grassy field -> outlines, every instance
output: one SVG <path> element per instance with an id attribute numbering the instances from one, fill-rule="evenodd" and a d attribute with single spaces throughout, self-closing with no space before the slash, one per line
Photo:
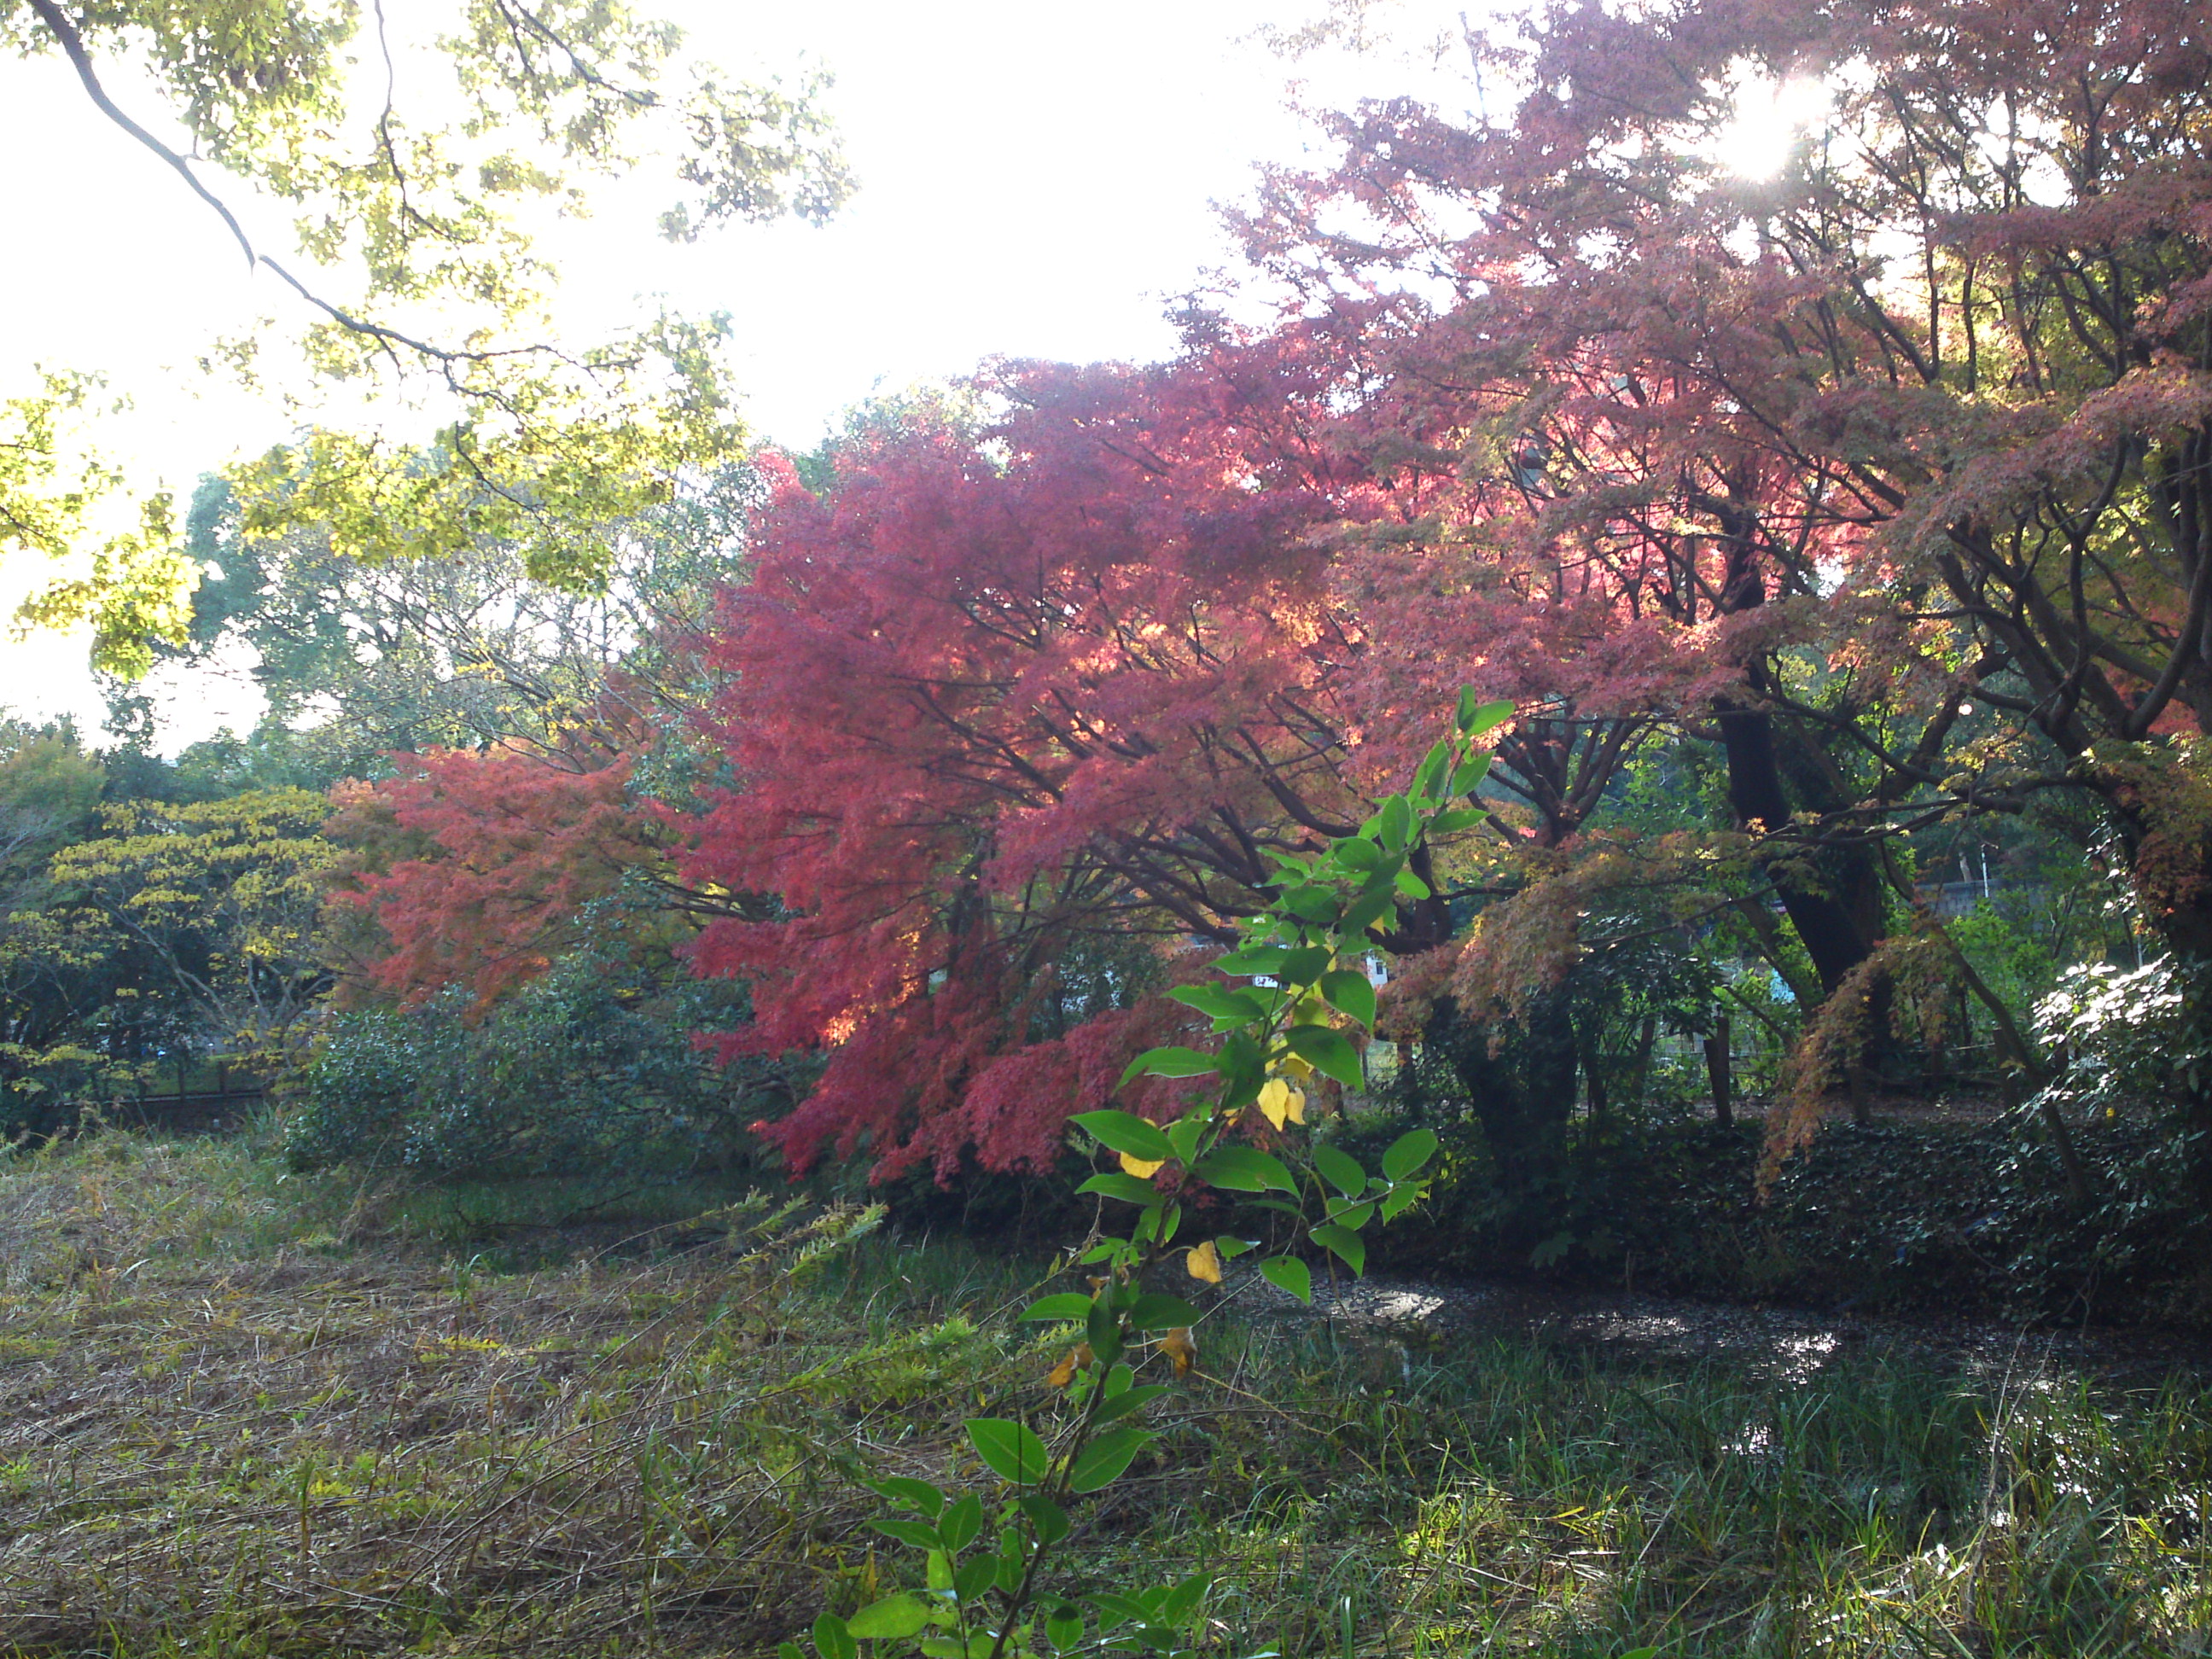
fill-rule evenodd
<path id="1" fill-rule="evenodd" d="M 246 1139 L 169 1145 L 116 1134 L 0 1168 L 0 1653 L 134 1656 L 757 1654 L 813 1617 L 881 1595 L 905 1563 L 864 1529 L 871 1474 L 972 1479 L 959 1419 L 1039 1407 L 1049 1339 L 1010 1323 L 1042 1268 L 963 1245 L 895 1241 L 865 1211 L 791 1211 L 701 1188 L 592 1194 L 556 1185 L 394 1195 L 335 1178 L 288 1178 Z M 2212 1399 L 2191 1385 L 2124 1394 L 2055 1375 L 1971 1377 L 1862 1355 L 1792 1379 L 1725 1366 L 1632 1364 L 1507 1341 L 1432 1351 L 1278 1315 L 1229 1311 L 1201 1328 L 1203 1376 L 1162 1412 L 1158 1455 L 1083 1516 L 1077 1570 L 1094 1578 L 1212 1570 L 1222 1654 L 1612 1656 L 1647 1644 L 1671 1656 L 2097 1656 L 2212 1652 Z"/>

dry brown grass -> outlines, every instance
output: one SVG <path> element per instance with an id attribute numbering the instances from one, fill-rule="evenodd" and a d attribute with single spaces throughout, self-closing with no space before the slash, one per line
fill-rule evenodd
<path id="1" fill-rule="evenodd" d="M 604 1243 L 610 1207 L 596 1197 L 459 1188 L 383 1197 L 334 1182 L 289 1181 L 240 1141 L 166 1146 L 118 1135 L 0 1170 L 0 1653 L 160 1659 L 422 1653 L 464 1658 L 766 1654 L 825 1607 L 843 1612 L 915 1576 L 915 1563 L 863 1525 L 880 1508 L 859 1478 L 908 1474 L 992 1492 L 962 1443 L 961 1418 L 1036 1413 L 1053 1339 L 1013 1322 L 1032 1270 L 998 1252 L 860 1236 L 861 1212 L 725 1208 L 543 1271 L 494 1274 L 469 1254 L 493 1230 L 544 1244 L 547 1218 L 589 1212 Z M 1893 1659 L 1901 1653 L 2112 1659 L 2212 1650 L 2212 1402 L 2192 1379 L 2123 1392 L 2050 1368 L 2000 1378 L 1841 1349 L 1791 1366 L 1601 1358 L 1468 1334 L 1427 1351 L 1261 1310 L 1206 1322 L 1204 1374 L 1152 1412 L 1161 1443 L 1080 1514 L 1063 1583 L 1071 1591 L 1217 1573 L 1210 1652 L 1424 1659 L 1480 1653 L 1604 1659 L 1657 1644 L 1670 1659 Z"/>
<path id="2" fill-rule="evenodd" d="M 821 1606 L 865 1495 L 838 1474 L 845 1447 L 893 1420 L 900 1436 L 957 1431 L 943 1364 L 977 1340 L 962 1321 L 870 1344 L 804 1287 L 870 1216 L 737 1206 L 611 1255 L 530 1275 L 485 1278 L 423 1246 L 374 1238 L 374 1206 L 340 1190 L 284 1189 L 243 1150 L 167 1147 L 117 1136 L 0 1178 L 0 1651 L 156 1654 L 763 1652 Z"/>

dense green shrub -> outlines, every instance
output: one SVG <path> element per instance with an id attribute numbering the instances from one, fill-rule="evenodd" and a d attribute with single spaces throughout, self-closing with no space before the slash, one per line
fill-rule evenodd
<path id="1" fill-rule="evenodd" d="M 750 1166 L 757 1157 L 745 1125 L 788 1105 L 790 1089 L 774 1064 L 750 1060 L 726 1069 L 697 1046 L 693 1032 L 732 1023 L 731 1009 L 702 1006 L 727 989 L 684 979 L 659 980 L 621 962 L 581 953 L 519 991 L 480 1019 L 471 1019 L 465 994 L 455 991 L 415 1009 L 333 1015 L 287 1121 L 287 1152 L 296 1168 L 348 1162 L 403 1168 L 428 1177 Z"/>
<path id="2" fill-rule="evenodd" d="M 1768 1194 L 1758 1192 L 1760 1127 L 1674 1117 L 1623 1122 L 1602 1139 L 1584 1144 L 1543 1194 L 1553 1230 L 1532 1252 L 1517 1227 L 1471 1124 L 1441 1124 L 1447 1150 L 1428 1206 L 1382 1243 L 1385 1270 L 1544 1277 L 1564 1282 L 1903 1311 L 1967 1311 L 2034 1321 L 2148 1318 L 2212 1323 L 2204 1267 L 2212 1232 L 2188 1201 L 2176 1146 L 2139 1112 L 2079 1127 L 2075 1139 L 2090 1184 L 2090 1202 L 2077 1206 L 2041 1121 L 2026 1109 L 1992 1122 L 1834 1122 L 1787 1165 Z M 1381 1116 L 1347 1127 L 1346 1139 L 1363 1145 L 1401 1130 L 1403 1119 Z"/>

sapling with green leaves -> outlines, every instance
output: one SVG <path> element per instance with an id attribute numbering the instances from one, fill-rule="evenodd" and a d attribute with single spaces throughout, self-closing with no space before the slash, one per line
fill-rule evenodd
<path id="1" fill-rule="evenodd" d="M 873 1483 L 891 1509 L 871 1525 L 923 1554 L 927 1588 L 880 1598 L 847 1619 L 824 1613 L 811 1630 L 818 1659 L 858 1659 L 861 1641 L 932 1659 L 1030 1659 L 1104 1654 L 1195 1654 L 1208 1581 L 1202 1574 L 1167 1583 L 1069 1595 L 1050 1587 L 1045 1568 L 1073 1530 L 1074 1501 L 1109 1486 L 1157 1437 L 1141 1415 L 1170 1385 L 1138 1380 L 1161 1360 L 1178 1379 L 1195 1364 L 1196 1307 L 1149 1284 L 1154 1269 L 1177 1255 L 1190 1279 L 1219 1285 L 1224 1264 L 1258 1248 L 1233 1234 L 1186 1237 L 1191 1200 L 1208 1188 L 1248 1195 L 1247 1204 L 1296 1218 L 1310 1240 L 1357 1275 L 1365 1267 L 1362 1231 L 1416 1202 L 1437 1140 L 1426 1128 L 1400 1136 L 1371 1173 L 1342 1148 L 1310 1140 L 1298 1163 L 1249 1142 L 1262 1123 L 1276 1142 L 1305 1121 L 1305 1085 L 1316 1073 L 1355 1089 L 1364 1081 L 1358 1043 L 1375 1025 L 1377 997 L 1364 966 L 1373 930 L 1403 898 L 1430 895 L 1411 860 L 1429 836 L 1473 826 L 1483 814 L 1465 804 L 1488 772 L 1481 740 L 1513 714 L 1510 702 L 1483 703 L 1463 689 L 1450 732 L 1428 752 L 1407 793 L 1388 797 L 1358 830 L 1309 854 L 1271 852 L 1279 870 L 1273 902 L 1242 924 L 1240 943 L 1213 963 L 1220 979 L 1169 993 L 1212 1022 L 1213 1048 L 1162 1047 L 1139 1055 L 1123 1075 L 1210 1080 L 1172 1123 L 1109 1109 L 1073 1119 L 1121 1166 L 1089 1177 L 1078 1190 L 1134 1208 L 1127 1231 L 1097 1237 L 1077 1259 L 1093 1273 L 1091 1290 L 1045 1296 L 1021 1317 L 1069 1326 L 1070 1349 L 1048 1377 L 1057 1403 L 1046 1434 L 1012 1419 L 974 1418 L 964 1425 L 975 1452 L 1001 1483 L 995 1502 L 905 1477 Z M 1311 1269 L 1287 1250 L 1258 1261 L 1264 1279 L 1305 1302 L 1312 1298 Z M 806 1659 L 799 1643 L 784 1643 L 781 1659 Z"/>

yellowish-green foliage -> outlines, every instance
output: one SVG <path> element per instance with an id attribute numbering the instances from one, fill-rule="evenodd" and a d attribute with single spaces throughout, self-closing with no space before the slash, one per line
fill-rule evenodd
<path id="1" fill-rule="evenodd" d="M 338 0 L 192 0 L 73 7 L 55 0 L 0 2 L 0 51 L 64 58 L 90 98 L 223 220 L 247 259 L 287 284 L 313 325 L 300 344 L 317 384 L 348 383 L 420 422 L 406 437 L 325 431 L 236 472 L 254 532 L 326 524 L 338 549 L 374 558 L 437 555 L 488 535 L 522 542 L 533 575 L 588 582 L 605 556 L 594 530 L 664 499 L 675 476 L 732 458 L 740 440 L 717 358 L 721 325 L 656 319 L 604 341 L 564 339 L 541 231 L 550 219 L 585 214 L 595 183 L 658 167 L 674 197 L 661 231 L 685 240 L 722 221 L 830 214 L 852 186 L 818 106 L 819 80 L 741 82 L 683 56 L 680 33 L 609 0 L 466 0 L 445 9 L 434 38 L 395 38 L 383 11 Z M 82 568 L 37 596 L 22 614 L 35 623 L 93 622 L 100 659 L 126 672 L 148 665 L 147 638 L 176 635 L 187 569 L 176 554 L 166 499 L 147 496 L 129 532 L 100 531 L 94 505 L 125 486 L 111 468 L 62 462 L 65 424 L 88 412 L 88 386 L 64 375 L 0 405 L 0 553 L 76 554 Z M 258 385 L 273 325 L 211 349 L 207 360 Z M 231 191 L 288 218 L 291 248 L 249 236 Z M 194 154 L 176 151 L 140 120 L 164 115 L 187 129 Z M 167 108 L 125 108 L 151 84 Z"/>
<path id="2" fill-rule="evenodd" d="M 234 1053 L 274 1058 L 291 1043 L 323 982 L 314 945 L 321 899 L 340 851 L 319 833 L 330 808 L 324 796 L 288 788 L 256 792 L 198 805 L 131 803 L 102 810 L 103 833 L 63 848 L 48 865 L 55 897 L 48 908 L 9 918 L 23 948 L 87 956 L 127 945 L 143 952 Z"/>
<path id="3" fill-rule="evenodd" d="M 171 498 L 156 491 L 138 501 L 129 529 L 103 530 L 97 523 L 97 503 L 125 487 L 120 473 L 85 456 L 65 459 L 70 433 L 83 422 L 98 386 L 83 377 L 46 374 L 40 389 L 0 401 L 0 556 L 14 550 L 60 560 L 75 552 L 83 556 L 77 573 L 47 584 L 20 609 L 21 622 L 54 625 L 88 617 L 96 620 L 103 663 L 121 672 L 141 673 L 152 663 L 148 638 L 175 636 L 183 628 L 191 570 L 174 539 Z"/>

